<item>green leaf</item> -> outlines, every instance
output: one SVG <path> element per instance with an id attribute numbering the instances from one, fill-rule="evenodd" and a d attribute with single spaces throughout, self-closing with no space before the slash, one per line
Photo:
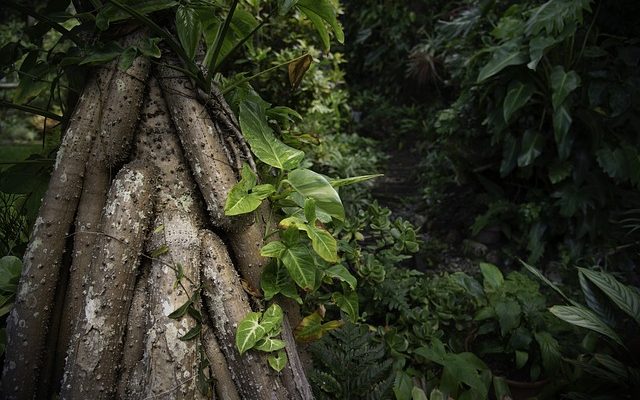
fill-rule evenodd
<path id="1" fill-rule="evenodd" d="M 601 290 L 624 312 L 635 320 L 640 325 L 640 295 L 632 288 L 621 283 L 617 280 L 611 274 L 589 270 L 584 268 L 578 268 L 578 270 Z"/>
<path id="2" fill-rule="evenodd" d="M 264 257 L 281 258 L 283 254 L 286 250 L 286 246 L 280 241 L 272 241 L 263 246 L 261 250 L 261 255 Z"/>
<path id="3" fill-rule="evenodd" d="M 287 247 L 282 256 L 282 262 L 293 279 L 300 288 L 307 290 L 312 290 L 315 283 L 316 268 L 313 259 L 313 257 L 309 250 L 305 245 L 300 244 L 292 247 Z"/>
<path id="4" fill-rule="evenodd" d="M 336 10 L 333 4 L 330 0 L 299 0 L 296 5 L 297 8 L 310 19 L 321 37 L 325 49 L 328 50 L 330 47 L 329 37 L 326 28 L 324 24 L 325 22 L 331 26 L 339 43 L 344 43 L 344 34 L 340 25 L 337 19 Z"/>
<path id="5" fill-rule="evenodd" d="M 278 7 L 279 13 L 280 15 L 284 15 L 288 13 L 293 6 L 295 6 L 298 0 L 278 0 Z"/>
<path id="6" fill-rule="evenodd" d="M 195 9 L 181 5 L 177 9 L 175 16 L 175 24 L 179 40 L 187 56 L 190 60 L 194 59 L 202 33 L 202 24 Z"/>
<path id="7" fill-rule="evenodd" d="M 515 350 L 516 368 L 520 369 L 527 363 L 529 356 L 528 352 L 519 350 Z"/>
<path id="8" fill-rule="evenodd" d="M 504 121 L 508 123 L 512 115 L 521 108 L 527 104 L 534 92 L 534 88 L 532 85 L 523 83 L 519 81 L 515 81 L 510 84 L 506 95 L 504 99 L 503 108 Z"/>
<path id="9" fill-rule="evenodd" d="M 187 313 L 188 309 L 193 303 L 193 299 L 190 298 L 190 299 L 177 309 L 168 315 L 169 318 L 174 319 L 178 319 L 182 317 Z"/>
<path id="10" fill-rule="evenodd" d="M 413 384 L 411 378 L 408 374 L 403 371 L 398 371 L 394 380 L 393 390 L 396 400 L 411 400 Z"/>
<path id="11" fill-rule="evenodd" d="M 161 57 L 161 52 L 157 44 L 163 39 L 157 38 L 145 38 L 136 46 L 140 53 L 146 57 L 159 58 Z"/>
<path id="12" fill-rule="evenodd" d="M 551 37 L 539 36 L 535 36 L 529 43 L 529 49 L 530 61 L 527 65 L 527 67 L 533 70 L 536 70 L 538 64 L 544 55 L 546 49 L 557 43 L 558 39 Z"/>
<path id="13" fill-rule="evenodd" d="M 280 350 L 277 355 L 270 355 L 268 356 L 268 360 L 269 366 L 273 369 L 278 372 L 282 371 L 286 365 L 288 359 L 285 351 L 281 350 Z"/>
<path id="14" fill-rule="evenodd" d="M 585 328 L 601 334 L 611 339 L 623 347 L 625 347 L 621 339 L 613 329 L 605 324 L 596 314 L 582 306 L 554 306 L 549 309 L 555 316 L 573 325 Z"/>
<path id="15" fill-rule="evenodd" d="M 487 263 L 480 263 L 480 267 L 482 275 L 484 279 L 484 287 L 495 290 L 501 287 L 504 283 L 504 279 L 503 275 L 499 269 L 495 265 Z"/>
<path id="16" fill-rule="evenodd" d="M 508 299 L 500 300 L 493 306 L 500 326 L 501 334 L 504 338 L 509 333 L 516 329 L 520 325 L 522 310 L 519 304 L 516 300 Z"/>
<path id="17" fill-rule="evenodd" d="M 338 248 L 336 239 L 327 231 L 323 229 L 311 226 L 309 226 L 307 233 L 312 242 L 312 247 L 316 253 L 326 261 L 332 263 L 338 261 L 337 248 Z"/>
<path id="18" fill-rule="evenodd" d="M 243 214 L 251 212 L 257 209 L 263 201 L 258 195 L 249 192 L 255 185 L 257 180 L 256 176 L 247 164 L 244 164 L 241 173 L 241 180 L 235 185 L 231 189 L 225 203 L 225 215 L 231 216 Z"/>
<path id="19" fill-rule="evenodd" d="M 198 323 L 197 325 L 196 325 L 187 332 L 184 336 L 180 337 L 179 336 L 179 340 L 185 341 L 189 341 L 199 336 L 200 333 L 202 329 L 202 325 Z"/>
<path id="20" fill-rule="evenodd" d="M 130 68 L 134 61 L 137 55 L 137 51 L 134 47 L 129 47 L 120 55 L 118 65 L 118 69 L 122 71 L 126 71 Z"/>
<path id="21" fill-rule="evenodd" d="M 260 324 L 264 329 L 267 334 L 269 334 L 280 327 L 282 323 L 283 319 L 283 312 L 280 306 L 274 303 L 264 312 L 261 319 Z"/>
<path id="22" fill-rule="evenodd" d="M 411 399 L 414 400 L 429 400 L 426 395 L 426 393 L 420 388 L 415 386 L 412 388 L 411 395 Z"/>
<path id="23" fill-rule="evenodd" d="M 519 167 L 525 167 L 531 165 L 542 153 L 544 145 L 544 137 L 538 132 L 529 128 L 524 134 L 521 142 L 520 153 L 518 157 L 517 163 Z"/>
<path id="24" fill-rule="evenodd" d="M 497 74 L 506 68 L 510 66 L 523 64 L 528 61 L 528 57 L 516 43 L 508 42 L 503 45 L 495 48 L 492 54 L 492 58 L 480 71 L 477 79 L 477 83 L 480 83 Z"/>
<path id="25" fill-rule="evenodd" d="M 340 328 L 343 324 L 343 322 L 338 320 L 332 321 L 322 324 L 322 316 L 316 311 L 303 319 L 294 330 L 294 335 L 297 341 L 304 342 L 310 342 L 319 339 L 328 332 Z"/>
<path id="26" fill-rule="evenodd" d="M 257 312 L 250 312 L 238 325 L 236 336 L 236 347 L 241 354 L 254 347 L 258 340 L 264 337 L 266 333 L 264 327 L 260 325 L 259 321 L 261 314 Z"/>
<path id="27" fill-rule="evenodd" d="M 267 337 L 262 339 L 258 342 L 254 348 L 261 351 L 268 352 L 272 352 L 280 350 L 285 347 L 285 342 L 281 340 Z"/>
<path id="28" fill-rule="evenodd" d="M 535 332 L 534 336 L 540 348 L 542 358 L 542 362 L 547 376 L 559 370 L 561 365 L 562 357 L 560 350 L 560 346 L 557 340 L 548 332 Z"/>
<path id="29" fill-rule="evenodd" d="M 348 316 L 351 321 L 355 323 L 357 321 L 359 313 L 358 314 L 359 306 L 358 297 L 357 292 L 353 291 L 348 291 L 343 294 L 338 292 L 334 293 L 332 297 L 337 306 Z"/>
<path id="30" fill-rule="evenodd" d="M 22 263 L 20 259 L 14 256 L 5 256 L 0 259 L 0 290 L 10 293 L 15 293 L 19 282 L 22 268 Z"/>
<path id="31" fill-rule="evenodd" d="M 322 211 L 339 220 L 344 221 L 344 208 L 337 192 L 325 177 L 317 173 L 307 169 L 300 169 L 292 170 L 288 175 L 287 181 L 292 187 L 296 191 L 306 198 L 311 198 L 315 200 L 317 210 Z"/>
<path id="32" fill-rule="evenodd" d="M 103 46 L 95 49 L 86 56 L 83 60 L 79 62 L 79 65 L 97 65 L 106 63 L 113 60 L 118 57 L 123 53 L 123 49 L 115 42 L 109 42 Z"/>
<path id="33" fill-rule="evenodd" d="M 554 134 L 559 156 L 562 160 L 567 159 L 570 153 L 573 142 L 573 138 L 569 131 L 572 123 L 572 119 L 566 107 L 562 106 L 554 112 L 553 118 Z"/>
<path id="34" fill-rule="evenodd" d="M 291 298 L 300 304 L 303 302 L 299 295 L 294 281 L 293 281 L 286 268 L 279 263 L 271 262 L 265 268 L 261 276 L 261 287 L 264 293 L 265 300 L 269 300 L 279 293 L 286 297 Z"/>
<path id="35" fill-rule="evenodd" d="M 345 282 L 350 286 L 352 290 L 355 290 L 357 285 L 357 279 L 350 273 L 346 267 L 340 264 L 336 264 L 324 271 L 326 275 L 331 278 L 335 278 L 343 282 Z"/>
<path id="36" fill-rule="evenodd" d="M 335 188 L 339 188 L 340 187 L 359 183 L 374 179 L 378 177 L 384 176 L 384 174 L 374 174 L 372 175 L 365 175 L 354 177 L 339 179 L 334 179 L 330 180 L 331 185 Z"/>
<path id="37" fill-rule="evenodd" d="M 240 124 L 242 132 L 250 146 L 254 154 L 263 162 L 274 167 L 285 170 L 290 170 L 298 166 L 305 154 L 301 151 L 293 148 L 285 144 L 275 137 L 273 131 L 267 122 L 264 108 L 256 103 L 250 103 L 248 101 L 240 103 Z"/>
<path id="38" fill-rule="evenodd" d="M 317 219 L 316 210 L 316 205 L 315 200 L 311 198 L 307 198 L 306 200 L 305 198 L 304 209 L 304 214 L 307 221 L 309 225 L 314 226 Z"/>
<path id="39" fill-rule="evenodd" d="M 558 65 L 553 68 L 550 77 L 551 87 L 553 91 L 552 98 L 552 103 L 554 110 L 558 110 L 563 104 L 568 95 L 580 86 L 580 76 L 574 71 L 565 72 L 562 66 Z"/>
<path id="40" fill-rule="evenodd" d="M 111 22 L 115 22 L 131 18 L 131 15 L 112 4 L 107 4 L 101 8 L 96 17 L 96 26 L 101 30 L 106 30 Z M 130 0 L 128 1 L 122 1 L 122 3 L 127 4 L 141 14 L 145 15 L 155 11 L 171 8 L 179 4 L 175 1 L 165 0 Z"/>
<path id="41" fill-rule="evenodd" d="M 572 300 L 567 296 L 564 293 L 561 289 L 542 274 L 539 270 L 528 264 L 522 260 L 519 260 L 522 265 L 530 272 L 539 279 L 541 280 L 560 295 L 567 301 L 574 305 L 579 308 L 580 304 Z"/>
<path id="42" fill-rule="evenodd" d="M 256 195 L 259 199 L 263 200 L 270 196 L 271 194 L 275 193 L 275 188 L 273 185 L 269 184 L 263 184 L 255 186 L 251 190 L 251 194 Z"/>

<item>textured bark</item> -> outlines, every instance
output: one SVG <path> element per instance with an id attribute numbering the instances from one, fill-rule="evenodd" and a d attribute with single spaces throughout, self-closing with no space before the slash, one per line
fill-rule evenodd
<path id="1" fill-rule="evenodd" d="M 246 293 L 242 289 L 238 276 L 230 259 L 224 244 L 216 235 L 208 231 L 201 231 L 202 245 L 202 258 L 204 298 L 211 318 L 216 336 L 231 370 L 232 376 L 238 390 L 243 398 L 255 400 L 290 399 L 289 395 L 280 380 L 268 366 L 264 354 L 251 350 L 241 356 L 235 346 L 235 330 L 238 324 L 251 310 Z"/>
<path id="2" fill-rule="evenodd" d="M 23 268 L 14 308 L 7 321 L 7 346 L 2 383 L 2 392 L 5 399 L 32 399 L 41 369 L 52 309 L 67 237 L 72 224 L 82 188 L 84 170 L 93 137 L 99 121 L 101 104 L 98 100 L 105 89 L 111 71 L 105 69 L 100 71 L 87 84 L 72 117 L 59 150 L 51 179 L 32 233 L 31 239 L 23 261 Z"/>
<path id="3" fill-rule="evenodd" d="M 134 162 L 124 167 L 118 174 L 109 192 L 102 219 L 103 232 L 97 241 L 94 250 L 96 256 L 92 261 L 82 319 L 75 329 L 66 366 L 61 395 L 62 399 L 78 399 L 82 398 L 101 399 L 111 398 L 115 394 L 117 373 L 123 348 L 123 338 L 126 324 L 122 322 L 123 318 L 129 311 L 132 299 L 138 263 L 152 208 L 152 192 L 155 176 L 153 168 L 140 162 Z"/>
<path id="4" fill-rule="evenodd" d="M 118 70 L 114 73 L 103 101 L 103 113 L 97 138 L 94 142 L 90 157 L 86 167 L 85 180 L 76 218 L 75 228 L 73 259 L 71 267 L 66 300 L 58 337 L 58 358 L 56 375 L 61 378 L 67 349 L 75 325 L 82 310 L 83 299 L 80 295 L 84 289 L 90 266 L 93 246 L 97 238 L 96 234 L 100 229 L 100 220 L 112 174 L 112 167 L 128 158 L 143 98 L 145 82 L 149 73 L 149 60 L 138 56 L 127 71 Z M 140 35 L 131 35 L 126 42 L 133 42 L 140 38 Z"/>
<path id="5" fill-rule="evenodd" d="M 136 376 L 139 371 L 136 368 L 144 353 L 145 335 L 149 326 L 149 275 L 151 267 L 151 260 L 142 260 L 140 275 L 137 280 L 129 312 L 127 318 L 127 326 L 124 341 L 124 350 L 121 365 L 116 398 L 120 399 L 131 398 L 127 392 L 130 384 L 136 382 L 138 378 Z"/>
<path id="6" fill-rule="evenodd" d="M 198 236 L 198 229 L 193 220 L 188 214 L 178 210 L 167 209 L 161 212 L 156 222 L 156 231 L 149 242 L 150 250 L 166 245 L 169 252 L 153 260 L 150 281 L 150 327 L 146 334 L 146 343 L 143 361 L 146 376 L 143 382 L 145 389 L 142 398 L 159 398 L 175 400 L 182 399 L 204 399 L 197 388 L 196 382 L 198 367 L 197 339 L 185 341 L 179 339 L 196 326 L 196 322 L 191 316 L 186 315 L 178 319 L 172 319 L 167 316 L 184 304 L 199 290 L 200 240 Z M 185 276 L 178 285 L 176 272 L 181 267 Z"/>
<path id="7" fill-rule="evenodd" d="M 240 400 L 240 396 L 233 381 L 229 366 L 221 350 L 218 342 L 214 334 L 212 329 L 208 328 L 203 331 L 203 339 L 202 337 L 205 352 L 210 363 L 210 367 L 212 372 L 216 394 L 220 400 Z M 208 327 L 212 326 L 205 313 L 205 325 Z"/>
<path id="8" fill-rule="evenodd" d="M 228 217 L 224 215 L 224 207 L 227 196 L 232 187 L 237 183 L 237 177 L 227 153 L 219 131 L 214 123 L 208 116 L 207 109 L 196 99 L 196 92 L 189 81 L 171 68 L 159 68 L 159 81 L 170 112 L 196 181 L 204 198 L 213 225 L 222 228 L 226 231 L 241 230 L 250 223 L 250 219 L 244 216 L 236 217 Z"/>

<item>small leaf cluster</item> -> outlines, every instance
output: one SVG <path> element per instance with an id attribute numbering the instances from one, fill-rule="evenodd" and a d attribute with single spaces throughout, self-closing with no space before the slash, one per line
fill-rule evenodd
<path id="1" fill-rule="evenodd" d="M 287 356 L 284 350 L 285 342 L 274 337 L 280 335 L 283 318 L 283 312 L 280 306 L 273 304 L 263 312 L 251 312 L 238 324 L 235 341 L 237 349 L 241 355 L 250 349 L 271 353 L 278 352 L 268 356 L 268 364 L 275 370 L 279 372 L 283 369 L 287 361 Z"/>

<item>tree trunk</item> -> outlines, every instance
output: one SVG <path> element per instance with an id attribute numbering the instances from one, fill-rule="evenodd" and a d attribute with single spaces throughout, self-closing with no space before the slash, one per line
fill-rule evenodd
<path id="1" fill-rule="evenodd" d="M 264 355 L 252 350 L 241 356 L 235 346 L 235 328 L 245 314 L 258 304 L 243 288 L 240 278 L 257 288 L 264 260 L 258 252 L 263 243 L 261 218 L 224 216 L 224 202 L 239 173 L 240 157 L 246 157 L 246 144 L 237 141 L 238 125 L 221 95 L 211 95 L 216 107 L 207 107 L 197 100 L 197 90 L 186 77 L 166 66 L 153 69 L 147 59 L 138 58 L 128 71 L 117 71 L 114 66 L 93 71 L 63 139 L 52 176 L 27 251 L 14 309 L 8 319 L 8 342 L 2 382 L 2 398 L 123 399 L 157 398 L 168 399 L 309 399 L 312 395 L 290 331 L 298 314 L 294 306 L 283 305 L 290 320 L 283 327 L 290 363 L 281 374 L 269 369 Z M 188 302 L 184 313 L 175 312 Z"/>

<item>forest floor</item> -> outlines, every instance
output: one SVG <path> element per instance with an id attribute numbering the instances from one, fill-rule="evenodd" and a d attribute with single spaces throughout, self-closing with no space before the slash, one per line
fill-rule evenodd
<path id="1" fill-rule="evenodd" d="M 420 252 L 404 266 L 430 273 L 463 271 L 467 273 L 477 272 L 477 258 L 487 255 L 491 258 L 491 250 L 484 244 L 467 239 L 471 215 L 465 204 L 465 190 L 461 187 L 452 187 L 446 198 L 447 203 L 431 206 L 424 193 L 424 184 L 421 180 L 421 151 L 417 144 L 421 140 L 417 137 L 407 137 L 400 141 L 395 138 L 383 141 L 381 145 L 388 157 L 382 172 L 384 176 L 377 179 L 372 191 L 373 198 L 381 205 L 390 209 L 394 218 L 401 218 L 409 221 L 416 227 L 418 236 L 422 242 Z"/>

